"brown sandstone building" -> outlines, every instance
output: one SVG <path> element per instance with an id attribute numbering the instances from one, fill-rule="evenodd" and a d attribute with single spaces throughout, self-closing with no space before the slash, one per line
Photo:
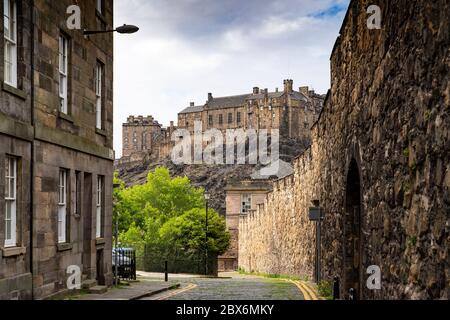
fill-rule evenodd
<path id="1" fill-rule="evenodd" d="M 226 212 L 225 216 L 227 229 L 231 235 L 230 246 L 226 253 L 219 257 L 218 262 L 218 271 L 235 271 L 238 269 L 239 245 L 239 222 L 240 218 L 244 217 L 256 211 L 257 207 L 264 203 L 268 192 L 272 191 L 272 182 L 268 180 L 263 180 L 253 181 L 242 181 L 241 183 L 229 185 L 225 188 L 226 196 Z"/>
<path id="2" fill-rule="evenodd" d="M 223 131 L 228 129 L 261 130 L 279 129 L 281 137 L 309 140 L 311 127 L 317 119 L 323 105 L 324 96 L 318 94 L 306 87 L 301 87 L 296 92 L 293 87 L 293 80 L 284 80 L 284 90 L 281 91 L 277 89 L 273 92 L 255 87 L 252 93 L 233 96 L 215 97 L 209 92 L 208 99 L 204 105 L 196 106 L 192 101 L 189 107 L 181 111 L 178 115 L 178 124 L 176 128 L 172 122 L 169 128 L 163 128 L 150 116 L 145 118 L 141 116 L 135 117 L 131 115 L 123 125 L 123 156 L 122 161 L 139 161 L 149 154 L 160 158 L 169 155 L 173 144 L 171 134 L 176 129 L 185 129 L 193 133 L 196 120 L 201 122 L 203 131 L 214 128 Z"/>
<path id="3" fill-rule="evenodd" d="M 0 65 L 0 77 L 2 84 L 0 97 L 0 222 L 0 299 L 41 299 L 66 290 L 67 268 L 73 265 L 80 267 L 84 280 L 92 280 L 101 285 L 112 284 L 111 248 L 113 152 L 112 148 L 113 124 L 112 80 L 113 76 L 113 38 L 111 34 L 97 35 L 85 38 L 81 30 L 67 30 L 67 8 L 74 3 L 68 0 L 58 1 L 45 1 L 5 0 L 2 8 L 4 21 L 1 31 L 4 36 L 2 53 L 4 63 Z M 104 30 L 113 28 L 113 0 L 96 1 L 82 0 L 77 2 L 83 15 L 82 28 L 90 30 Z"/>

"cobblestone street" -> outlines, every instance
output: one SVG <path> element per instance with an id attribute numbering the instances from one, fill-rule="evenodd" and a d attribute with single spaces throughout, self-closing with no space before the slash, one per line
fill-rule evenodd
<path id="1" fill-rule="evenodd" d="M 150 297 L 142 300 L 240 300 L 304 300 L 304 296 L 298 287 L 293 283 L 279 279 L 274 279 L 252 276 L 242 275 L 235 273 L 221 275 L 218 279 L 210 279 L 195 277 L 180 277 L 175 280 L 182 285 L 179 290 L 174 290 Z"/>

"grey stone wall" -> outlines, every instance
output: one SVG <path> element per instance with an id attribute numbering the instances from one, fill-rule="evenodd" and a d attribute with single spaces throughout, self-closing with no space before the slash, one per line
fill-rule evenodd
<path id="1" fill-rule="evenodd" d="M 265 270 L 294 274 L 314 268 L 313 262 L 308 260 L 315 241 L 304 237 L 314 231 L 312 224 L 306 221 L 310 200 L 318 199 L 326 214 L 323 228 L 322 249 L 322 278 L 331 281 L 335 275 L 340 277 L 344 295 L 350 281 L 359 282 L 358 294 L 367 299 L 450 299 L 449 257 L 450 223 L 450 151 L 450 127 L 449 36 L 448 1 L 400 1 L 375 1 L 382 9 L 382 30 L 369 30 L 366 25 L 368 1 L 352 1 L 331 58 L 332 87 L 319 120 L 314 127 L 312 148 L 297 160 L 295 166 L 294 183 L 276 190 L 270 195 L 265 208 L 251 218 L 241 221 L 240 238 L 245 239 L 240 245 L 240 253 L 258 242 L 263 254 L 252 256 L 252 265 Z M 359 194 L 360 228 L 360 257 L 352 267 L 346 257 L 350 218 L 349 205 L 356 204 L 351 192 Z M 382 273 L 382 290 L 371 291 L 366 288 L 366 267 L 378 264 Z M 276 205 L 284 203 L 289 199 L 295 199 L 293 217 L 302 223 L 286 222 L 288 215 Z M 277 270 L 275 257 L 287 263 Z M 352 173 L 352 167 L 359 171 L 359 180 Z M 358 269 L 354 275 L 348 270 L 352 268 Z M 249 268 L 243 259 L 242 266 Z"/>

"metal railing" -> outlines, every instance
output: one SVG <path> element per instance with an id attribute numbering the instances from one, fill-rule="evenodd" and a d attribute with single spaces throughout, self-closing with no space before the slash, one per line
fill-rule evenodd
<path id="1" fill-rule="evenodd" d="M 114 248 L 113 251 L 112 258 L 113 270 L 114 276 L 116 280 L 116 284 L 122 280 L 131 281 L 136 280 L 136 250 L 129 248 Z"/>

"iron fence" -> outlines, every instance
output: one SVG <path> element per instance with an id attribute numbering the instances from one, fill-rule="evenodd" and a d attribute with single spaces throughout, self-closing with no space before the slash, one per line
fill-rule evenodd
<path id="1" fill-rule="evenodd" d="M 137 261 L 136 256 L 136 250 L 129 248 L 114 248 L 113 251 L 112 258 L 113 272 L 116 279 L 121 280 L 125 280 L 129 281 L 136 280 Z"/>

